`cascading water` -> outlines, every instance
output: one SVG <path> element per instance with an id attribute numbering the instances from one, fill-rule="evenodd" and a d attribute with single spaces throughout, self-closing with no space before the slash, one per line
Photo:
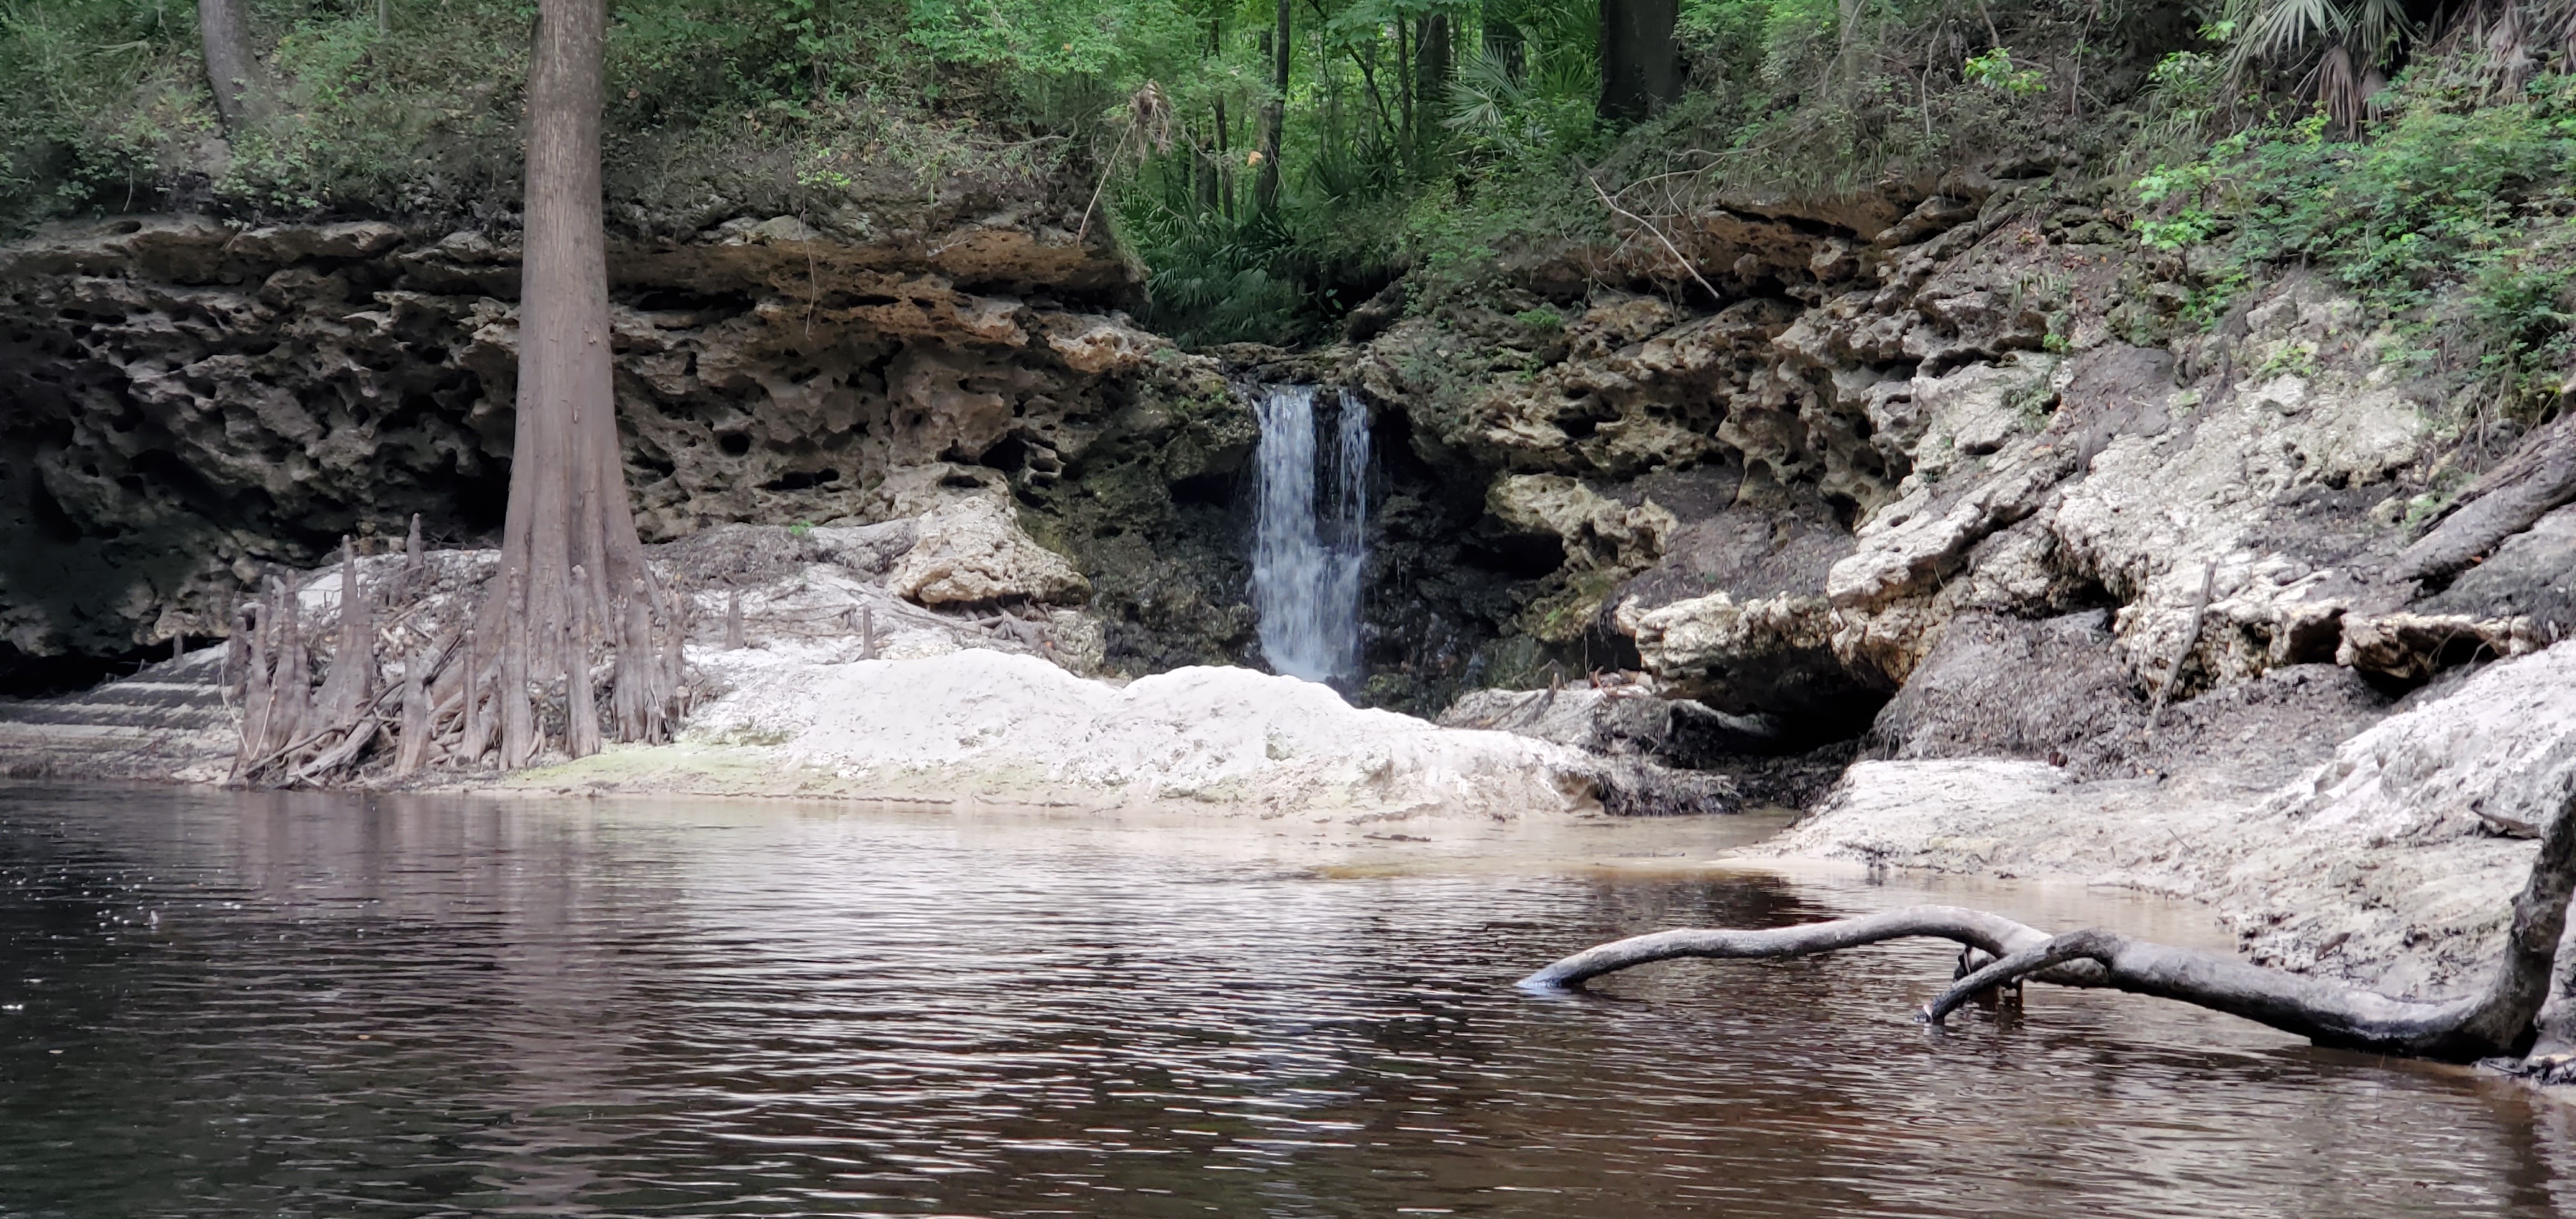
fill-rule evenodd
<path id="1" fill-rule="evenodd" d="M 1366 562 L 1367 479 L 1370 460 L 1369 414 L 1365 403 L 1347 389 L 1338 394 L 1336 428 L 1338 442 L 1327 465 L 1318 436 L 1317 386 L 1275 385 L 1262 388 L 1259 404 L 1258 489 L 1252 587 L 1264 655 L 1275 672 L 1318 682 L 1353 681 L 1359 676 L 1359 599 Z"/>

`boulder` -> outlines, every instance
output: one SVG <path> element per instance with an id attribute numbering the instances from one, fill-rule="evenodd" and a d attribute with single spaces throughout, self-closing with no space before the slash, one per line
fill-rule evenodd
<path id="1" fill-rule="evenodd" d="M 1665 693 L 1698 700 L 1729 713 L 1778 715 L 1787 739 L 1812 743 L 1850 735 L 1864 726 L 1881 701 L 1845 680 L 1832 651 L 1833 613 L 1824 596 L 1787 593 L 1744 600 L 1722 591 L 1647 610 L 1635 599 L 1624 600 L 1613 615 L 1618 629 L 1634 638 L 1644 667 Z"/>
<path id="2" fill-rule="evenodd" d="M 1700 769 L 1726 757 L 1777 753 L 1782 736 L 1779 723 L 1767 717 L 1733 716 L 1691 700 L 1663 698 L 1637 689 L 1580 687 L 1543 690 L 1478 690 L 1465 694 L 1438 718 L 1443 726 L 1506 731 L 1606 755 L 1646 756 L 1669 766 Z"/>
<path id="3" fill-rule="evenodd" d="M 1554 535 L 1563 542 L 1569 561 L 1586 570 L 1611 567 L 1636 570 L 1660 555 L 1664 539 L 1678 526 L 1673 514 L 1648 500 L 1632 508 L 1597 492 L 1572 477 L 1548 474 L 1508 475 L 1495 481 L 1487 494 L 1486 510 L 1507 526 L 1526 533 Z"/>
<path id="4" fill-rule="evenodd" d="M 1063 558 L 1042 546 L 1020 528 L 1010 507 L 986 497 L 963 498 L 932 510 L 919 519 L 917 542 L 893 566 L 888 585 L 899 596 L 927 606 L 970 605 L 1018 600 L 1076 604 L 1089 596 L 1090 583 Z"/>

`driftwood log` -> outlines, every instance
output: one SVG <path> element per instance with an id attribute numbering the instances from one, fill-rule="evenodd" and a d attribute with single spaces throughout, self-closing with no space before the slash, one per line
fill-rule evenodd
<path id="1" fill-rule="evenodd" d="M 2563 415 L 2556 422 L 2533 433 L 2513 455 L 2486 472 L 2461 493 L 2449 514 L 2396 559 L 2386 577 L 2393 581 L 2445 579 L 2472 565 L 2506 538 L 2531 528 L 2542 516 L 2576 499 L 2576 416 Z"/>
<path id="2" fill-rule="evenodd" d="M 1750 959 L 1805 956 L 1906 938 L 1943 938 L 1973 949 L 1950 987 L 1917 1014 L 1936 1026 L 1968 999 L 2024 979 L 2158 996 L 2236 1015 L 2333 1047 L 2452 1062 L 2521 1057 L 2528 1072 L 2553 1076 L 2576 1063 L 2576 1003 L 2543 1004 L 2575 984 L 2576 962 L 2560 960 L 2570 895 L 2576 888 L 2576 798 L 2571 793 L 2541 836 L 2538 856 L 2514 907 L 2503 956 L 2483 985 L 2471 994 L 2438 1002 L 2397 998 L 2319 978 L 2263 968 L 2229 955 L 2149 943 L 2098 928 L 2053 935 L 1996 914 L 1950 906 L 1921 906 L 1820 923 L 1765 930 L 1673 930 L 1631 937 L 1565 957 L 1521 981 L 1526 990 L 1566 990 L 1615 971 L 1677 958 Z"/>

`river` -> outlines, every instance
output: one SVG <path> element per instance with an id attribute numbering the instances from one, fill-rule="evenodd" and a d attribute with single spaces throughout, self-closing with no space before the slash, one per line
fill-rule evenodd
<path id="1" fill-rule="evenodd" d="M 2154 1000 L 2035 987 L 2019 1022 L 1967 1017 L 1936 1033 L 1906 1015 L 1949 976 L 1942 948 L 1895 946 L 1789 963 L 1673 963 L 1602 982 L 1593 996 L 1529 997 L 1509 983 L 1560 953 L 1624 933 L 1683 924 L 1780 925 L 1923 899 L 1918 882 L 1711 872 L 1688 864 L 1767 826 L 1723 818 L 1329 844 L 1278 821 L 1143 825 L 778 803 L 518 802 L 0 786 L 0 1216 L 599 1214 L 1845 1216 L 2551 1215 L 2576 1202 L 2576 1124 L 2551 1101 L 2474 1073 L 2317 1050 L 2255 1026 Z M 2212 934 L 2194 912 L 2114 893 L 1998 888 L 1937 892 L 2061 926 L 2092 922 L 2184 939 Z"/>

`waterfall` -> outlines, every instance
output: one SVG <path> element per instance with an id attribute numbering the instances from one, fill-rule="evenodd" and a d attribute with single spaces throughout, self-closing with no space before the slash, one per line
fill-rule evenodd
<path id="1" fill-rule="evenodd" d="M 1359 674 L 1359 601 L 1366 560 L 1367 479 L 1370 457 L 1369 411 L 1349 389 L 1339 393 L 1334 430 L 1338 441 L 1327 465 L 1320 440 L 1316 408 L 1319 387 L 1308 385 L 1263 386 L 1258 404 L 1257 505 L 1252 584 L 1263 654 L 1275 672 L 1320 682 L 1356 680 Z"/>

